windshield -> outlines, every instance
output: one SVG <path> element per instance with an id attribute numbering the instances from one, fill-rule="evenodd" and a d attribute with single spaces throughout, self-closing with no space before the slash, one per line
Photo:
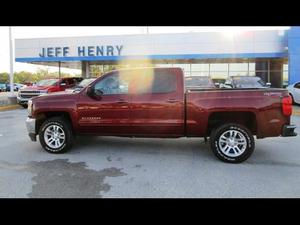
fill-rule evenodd
<path id="1" fill-rule="evenodd" d="M 48 79 L 46 80 L 42 80 L 37 82 L 36 85 L 37 86 L 55 86 L 57 84 L 58 80 L 59 79 Z"/>
<path id="2" fill-rule="evenodd" d="M 194 76 L 196 77 L 186 77 L 185 80 L 186 87 L 194 87 L 211 88 L 215 88 L 215 86 L 212 80 L 208 77 L 200 77 Z"/>
<path id="3" fill-rule="evenodd" d="M 237 88 L 257 88 L 266 87 L 266 85 L 264 81 L 259 77 L 233 77 L 233 83 L 236 89 Z"/>
<path id="4" fill-rule="evenodd" d="M 81 82 L 77 85 L 81 87 L 85 87 L 95 80 L 95 78 L 91 78 L 93 79 L 85 79 L 81 81 Z"/>

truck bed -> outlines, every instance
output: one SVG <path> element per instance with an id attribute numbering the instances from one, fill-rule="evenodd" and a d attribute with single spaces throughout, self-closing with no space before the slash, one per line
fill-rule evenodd
<path id="1" fill-rule="evenodd" d="M 280 136 L 283 125 L 289 123 L 289 117 L 285 117 L 282 113 L 281 97 L 288 96 L 288 91 L 284 89 L 262 88 L 264 89 L 190 89 L 185 92 L 186 104 L 186 136 L 207 136 L 211 131 L 209 127 L 216 123 L 223 123 L 229 120 L 235 120 L 246 121 L 252 128 L 252 132 L 259 138 L 274 136 Z"/>

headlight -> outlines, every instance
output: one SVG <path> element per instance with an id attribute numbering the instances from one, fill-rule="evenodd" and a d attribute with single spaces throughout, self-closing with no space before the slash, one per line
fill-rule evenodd
<path id="1" fill-rule="evenodd" d="M 18 96 L 20 96 L 21 92 L 20 88 L 18 91 Z"/>
<path id="2" fill-rule="evenodd" d="M 32 99 L 28 100 L 28 109 L 27 107 L 28 112 L 28 116 L 32 116 L 32 112 L 33 108 L 32 100 L 30 100 Z"/>

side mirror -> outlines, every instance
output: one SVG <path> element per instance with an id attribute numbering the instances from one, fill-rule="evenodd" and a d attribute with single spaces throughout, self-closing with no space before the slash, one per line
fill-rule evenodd
<path id="1" fill-rule="evenodd" d="M 103 94 L 104 93 L 100 90 L 96 89 L 95 91 L 94 89 L 94 92 L 97 97 L 101 97 Z"/>
<path id="2" fill-rule="evenodd" d="M 86 92 L 89 97 L 94 97 L 94 88 L 90 86 L 89 87 L 88 85 L 87 90 Z"/>
<path id="3" fill-rule="evenodd" d="M 98 89 L 95 90 L 93 86 L 88 86 L 87 88 L 87 92 L 86 92 L 88 96 L 92 98 L 97 100 L 101 100 L 103 93 L 101 90 L 96 90 Z"/>

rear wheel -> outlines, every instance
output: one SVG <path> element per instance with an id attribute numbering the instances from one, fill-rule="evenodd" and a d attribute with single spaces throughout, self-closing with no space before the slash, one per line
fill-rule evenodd
<path id="1" fill-rule="evenodd" d="M 221 160 L 225 162 L 234 163 L 238 163 L 242 162 L 246 160 L 250 157 L 254 150 L 255 144 L 253 136 L 250 130 L 244 126 L 239 124 L 231 123 L 226 124 L 222 125 L 214 130 L 211 135 L 210 139 L 210 143 L 213 153 Z"/>
<path id="2" fill-rule="evenodd" d="M 68 122 L 67 122 L 61 117 L 54 117 L 48 119 L 41 125 L 39 133 L 39 139 L 42 146 L 47 152 L 54 153 L 63 153 L 70 149 L 73 143 L 73 135 L 71 127 Z"/>

